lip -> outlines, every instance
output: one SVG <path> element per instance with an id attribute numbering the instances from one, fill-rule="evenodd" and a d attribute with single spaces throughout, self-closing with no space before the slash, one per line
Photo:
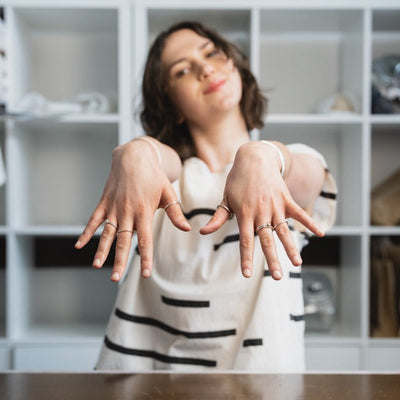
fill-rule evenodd
<path id="1" fill-rule="evenodd" d="M 225 84 L 226 80 L 227 79 L 219 79 L 221 80 L 216 80 L 210 83 L 204 92 L 202 93 L 207 94 L 208 94 L 212 93 L 216 91 Z"/>

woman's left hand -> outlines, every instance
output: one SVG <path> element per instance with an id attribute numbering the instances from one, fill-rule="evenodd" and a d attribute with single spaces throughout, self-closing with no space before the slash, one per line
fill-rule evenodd
<path id="1" fill-rule="evenodd" d="M 282 272 L 277 254 L 273 233 L 275 231 L 283 245 L 288 256 L 295 267 L 301 265 L 302 261 L 298 248 L 295 244 L 285 218 L 292 218 L 298 221 L 318 236 L 323 236 L 324 233 L 313 220 L 293 199 L 285 182 L 280 173 L 280 161 L 277 150 L 260 142 L 250 142 L 240 147 L 237 153 L 231 170 L 228 175 L 225 187 L 223 202 L 236 216 L 239 228 L 240 240 L 241 270 L 245 277 L 250 277 L 252 273 L 253 257 L 255 234 L 257 227 L 266 226 L 258 230 L 258 234 L 272 277 L 278 280 L 282 277 Z M 218 207 L 213 217 L 199 232 L 203 234 L 208 234 L 216 231 L 229 219 L 230 215 L 224 207 Z"/>

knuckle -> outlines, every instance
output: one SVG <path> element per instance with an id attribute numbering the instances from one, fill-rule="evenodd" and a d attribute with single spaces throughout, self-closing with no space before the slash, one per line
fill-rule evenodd
<path id="1" fill-rule="evenodd" d="M 252 248 L 253 244 L 253 241 L 251 237 L 245 236 L 240 238 L 240 246 L 243 248 L 248 248 L 246 249 Z"/>
<path id="2" fill-rule="evenodd" d="M 107 224 L 104 229 L 102 235 L 103 237 L 108 238 L 113 238 L 115 235 L 116 231 L 114 227 L 110 226 Z"/>
<path id="3" fill-rule="evenodd" d="M 130 247 L 131 241 L 129 237 L 129 239 L 126 237 L 119 237 L 118 241 L 117 239 L 116 248 L 118 250 L 124 250 Z"/>
<path id="4" fill-rule="evenodd" d="M 152 241 L 150 237 L 148 236 L 140 236 L 142 237 L 138 238 L 138 242 L 139 248 L 142 248 L 150 246 L 152 243 Z"/>

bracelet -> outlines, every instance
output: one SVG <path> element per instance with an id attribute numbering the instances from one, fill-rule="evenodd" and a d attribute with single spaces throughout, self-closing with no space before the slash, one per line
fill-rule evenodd
<path id="1" fill-rule="evenodd" d="M 161 154 L 158 148 L 151 140 L 146 137 L 142 136 L 136 138 L 133 140 L 140 140 L 145 141 L 151 145 L 155 150 L 156 151 L 159 163 L 161 166 L 162 161 Z"/>
<path id="2" fill-rule="evenodd" d="M 285 169 L 285 164 L 284 157 L 281 150 L 280 150 L 278 146 L 273 143 L 269 141 L 263 140 L 261 140 L 261 142 L 270 146 L 274 148 L 278 153 L 281 163 L 281 176 L 284 177 Z"/>

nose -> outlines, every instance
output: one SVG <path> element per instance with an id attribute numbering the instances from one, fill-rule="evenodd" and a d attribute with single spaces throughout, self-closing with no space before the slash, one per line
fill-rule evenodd
<path id="1" fill-rule="evenodd" d="M 215 70 L 214 66 L 210 63 L 206 61 L 205 61 L 201 63 L 199 67 L 199 78 L 202 79 L 208 78 L 210 76 L 215 72 Z"/>

